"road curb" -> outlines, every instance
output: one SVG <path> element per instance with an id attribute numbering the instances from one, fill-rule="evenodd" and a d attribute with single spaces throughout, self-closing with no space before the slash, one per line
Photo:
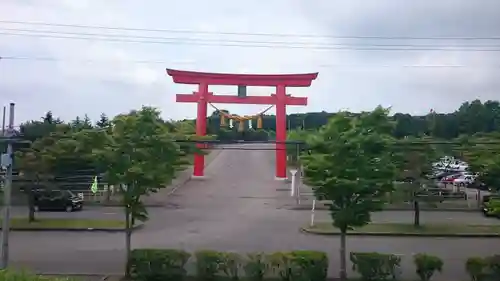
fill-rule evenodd
<path id="1" fill-rule="evenodd" d="M 478 208 L 476 209 L 456 208 L 420 208 L 420 211 L 431 212 L 468 212 L 466 213 L 473 212 L 478 212 L 482 211 Z M 285 207 L 290 210 L 305 211 L 309 211 L 312 209 L 312 205 L 310 206 L 293 206 Z M 381 211 L 413 211 L 413 209 L 411 208 L 395 208 L 391 207 L 389 208 L 385 208 Z M 321 206 L 317 206 L 316 205 L 315 210 L 329 210 L 328 207 Z"/>
<path id="2" fill-rule="evenodd" d="M 125 229 L 109 228 L 42 228 L 38 227 L 26 228 L 12 228 L 11 226 L 10 231 L 23 232 L 51 232 L 49 231 L 56 232 L 101 232 L 116 233 L 120 233 L 125 232 Z M 145 225 L 143 223 L 132 228 L 132 232 L 140 229 Z"/>
<path id="3" fill-rule="evenodd" d="M 500 234 L 486 233 L 468 233 L 446 234 L 437 234 L 415 233 L 399 233 L 389 232 L 385 233 L 381 232 L 348 232 L 346 236 L 358 236 L 381 237 L 406 237 L 439 238 L 499 238 Z M 339 236 L 341 233 L 328 232 L 330 233 L 322 232 L 317 232 L 301 226 L 300 230 L 302 233 L 315 235 L 330 236 Z"/>

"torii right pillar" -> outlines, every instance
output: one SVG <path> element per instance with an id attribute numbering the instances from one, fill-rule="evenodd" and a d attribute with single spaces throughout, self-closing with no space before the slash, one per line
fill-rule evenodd
<path id="1" fill-rule="evenodd" d="M 287 146 L 286 142 L 287 138 L 287 120 L 286 105 L 307 105 L 307 98 L 303 98 L 302 103 L 292 102 L 290 101 L 295 99 L 286 93 L 286 85 L 285 83 L 276 85 L 276 94 L 274 95 L 276 103 L 275 102 L 276 112 L 276 148 L 275 155 L 276 153 L 275 178 L 278 180 L 285 180 L 287 177 Z M 309 79 L 309 85 L 311 84 L 312 80 L 316 79 L 318 73 L 314 73 L 308 77 Z"/>

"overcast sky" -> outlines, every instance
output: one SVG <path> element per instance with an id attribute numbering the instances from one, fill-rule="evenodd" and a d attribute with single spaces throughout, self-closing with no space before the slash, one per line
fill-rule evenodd
<path id="1" fill-rule="evenodd" d="M 0 23 L 0 55 L 7 58 L 0 61 L 0 100 L 5 104 L 13 100 L 17 105 L 17 120 L 39 119 L 49 109 L 66 120 L 86 114 L 95 120 L 101 112 L 113 115 L 146 105 L 159 107 L 167 119 L 194 118 L 197 107 L 193 104 L 175 104 L 175 94 L 193 92 L 194 86 L 174 84 L 165 73 L 165 67 L 210 72 L 253 73 L 294 73 L 319 72 L 318 78 L 310 88 L 290 88 L 289 94 L 309 97 L 309 105 L 305 107 L 289 107 L 287 112 L 332 111 L 347 109 L 352 111 L 369 110 L 378 105 L 391 106 L 394 111 L 423 114 L 432 109 L 443 112 L 455 110 L 463 101 L 475 99 L 500 99 L 500 51 L 477 51 L 487 44 L 490 49 L 500 49 L 500 40 L 421 40 L 349 39 L 348 36 L 403 37 L 500 37 L 500 0 L 308 0 L 213 0 L 209 1 L 195 0 L 172 1 L 146 0 L 0 0 L 0 19 L 10 21 L 55 23 L 60 24 L 213 32 L 208 34 L 113 30 Z M 81 33 L 124 35 L 136 43 L 103 40 L 82 40 L 11 35 L 4 34 L 35 34 L 22 30 L 46 30 L 57 36 L 82 36 Z M 454 47 L 460 50 L 420 50 L 416 51 L 358 50 L 367 44 L 372 48 L 376 45 L 427 45 L 431 48 Z M 252 114 L 261 111 L 266 106 L 248 105 L 219 105 L 235 114 Z M 234 41 L 285 42 L 300 48 L 282 48 L 271 42 L 272 48 L 255 47 L 256 43 L 239 43 Z M 313 35 L 317 37 L 251 36 L 247 33 Z M 263 95 L 271 93 L 273 88 L 248 88 L 248 94 Z M 224 94 L 235 93 L 236 87 L 211 87 L 212 92 Z M 177 38 L 161 44 L 143 42 L 160 40 L 143 37 Z M 192 39 L 210 40 L 211 46 L 202 45 Z M 179 44 L 189 39 L 195 44 Z M 229 42 L 235 46 L 220 46 Z M 12 61 L 9 57 L 24 58 Z M 478 46 L 466 51 L 472 45 Z M 241 47 L 250 44 L 254 47 Z"/>

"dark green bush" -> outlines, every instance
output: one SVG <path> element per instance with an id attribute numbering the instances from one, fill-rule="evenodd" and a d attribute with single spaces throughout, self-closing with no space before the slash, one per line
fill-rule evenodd
<path id="1" fill-rule="evenodd" d="M 294 280 L 294 276 L 296 276 L 301 273 L 296 271 L 292 263 L 293 257 L 291 252 L 278 252 L 270 254 L 268 257 L 270 267 L 273 273 L 279 277 L 281 281 L 290 281 Z"/>
<path id="2" fill-rule="evenodd" d="M 429 281 L 433 275 L 437 272 L 441 272 L 443 267 L 443 260 L 438 257 L 431 255 L 423 254 L 421 253 L 414 256 L 414 262 L 416 266 L 416 272 L 419 277 L 421 281 Z"/>
<path id="3" fill-rule="evenodd" d="M 292 264 L 300 274 L 296 280 L 305 281 L 322 281 L 326 280 L 327 276 L 328 266 L 328 257 L 326 253 L 317 251 L 291 251 L 292 259 Z"/>
<path id="4" fill-rule="evenodd" d="M 263 253 L 254 253 L 246 255 L 248 256 L 244 264 L 243 268 L 246 276 L 249 280 L 254 281 L 263 281 L 270 268 L 268 262 L 267 255 Z"/>
<path id="5" fill-rule="evenodd" d="M 221 258 L 220 271 L 221 271 L 232 280 L 239 280 L 239 273 L 241 269 L 242 265 L 242 259 L 240 255 L 236 253 L 228 252 L 221 254 Z"/>
<path id="6" fill-rule="evenodd" d="M 280 252 L 274 253 L 268 256 L 269 261 L 269 265 L 273 273 L 279 277 L 283 281 L 321 281 L 326 280 L 327 276 L 328 262 L 328 257 L 324 252 L 308 251 L 293 251 L 289 252 Z"/>
<path id="7" fill-rule="evenodd" d="M 216 279 L 222 273 L 224 273 L 224 269 L 226 269 L 225 263 L 226 261 L 225 253 L 211 250 L 202 250 L 195 253 L 196 261 L 196 273 L 199 280 L 206 281 L 212 281 Z"/>
<path id="8" fill-rule="evenodd" d="M 469 275 L 471 279 L 471 281 L 481 281 L 484 279 L 485 271 L 487 267 L 487 261 L 485 258 L 477 257 L 470 257 L 466 262 L 466 270 Z"/>
<path id="9" fill-rule="evenodd" d="M 494 255 L 486 258 L 487 268 L 487 272 L 488 280 L 496 281 L 500 280 L 500 255 Z"/>
<path id="10" fill-rule="evenodd" d="M 400 266 L 401 258 L 395 255 L 391 254 L 387 254 L 372 252 L 362 253 L 364 252 L 351 252 L 350 255 L 350 259 L 353 264 L 353 270 L 361 275 L 362 280 L 368 281 L 372 281 L 395 280 Z"/>
<path id="11" fill-rule="evenodd" d="M 191 254 L 181 250 L 167 249 L 137 249 L 132 251 L 130 264 L 131 266 L 131 274 L 134 280 L 141 281 L 153 281 L 176 280 L 183 280 L 187 273 L 185 269 L 185 266 Z"/>

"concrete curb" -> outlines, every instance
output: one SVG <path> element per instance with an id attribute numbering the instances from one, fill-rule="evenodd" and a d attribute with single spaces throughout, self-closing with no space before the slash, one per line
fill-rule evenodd
<path id="1" fill-rule="evenodd" d="M 125 231 L 125 229 L 119 228 L 49 228 L 34 227 L 30 228 L 10 228 L 10 231 L 23 232 L 51 232 L 49 231 L 56 232 L 101 232 L 116 233 L 120 233 Z M 143 223 L 132 228 L 132 232 L 140 229 L 145 225 Z"/>
<path id="2" fill-rule="evenodd" d="M 124 274 L 106 274 L 84 273 L 66 273 L 68 274 L 61 273 L 39 272 L 35 272 L 35 274 L 40 275 L 46 277 L 53 277 L 62 278 L 66 277 L 75 278 L 91 278 L 97 280 L 103 281 L 110 280 L 122 280 L 124 276 L 122 275 Z"/>
<path id="3" fill-rule="evenodd" d="M 420 208 L 420 211 L 431 212 L 480 212 L 481 210 L 482 209 L 476 208 L 472 209 L 468 208 Z M 413 211 L 413 209 L 412 208 L 394 207 L 390 207 L 388 208 L 384 208 L 383 211 Z M 310 211 L 312 207 L 312 205 L 310 206 L 291 206 L 287 207 L 287 209 L 292 210 L 298 210 L 296 211 L 305 210 Z M 315 210 L 329 210 L 328 207 L 320 206 L 316 206 Z"/>
<path id="4" fill-rule="evenodd" d="M 457 233 L 453 234 L 437 233 L 411 233 L 377 232 L 348 232 L 347 236 L 360 236 L 383 237 L 416 237 L 429 238 L 433 237 L 438 238 L 499 238 L 500 234 L 488 233 Z M 318 235 L 327 236 L 339 236 L 341 233 L 329 232 L 317 232 L 301 226 L 300 231 L 306 234 Z"/>

